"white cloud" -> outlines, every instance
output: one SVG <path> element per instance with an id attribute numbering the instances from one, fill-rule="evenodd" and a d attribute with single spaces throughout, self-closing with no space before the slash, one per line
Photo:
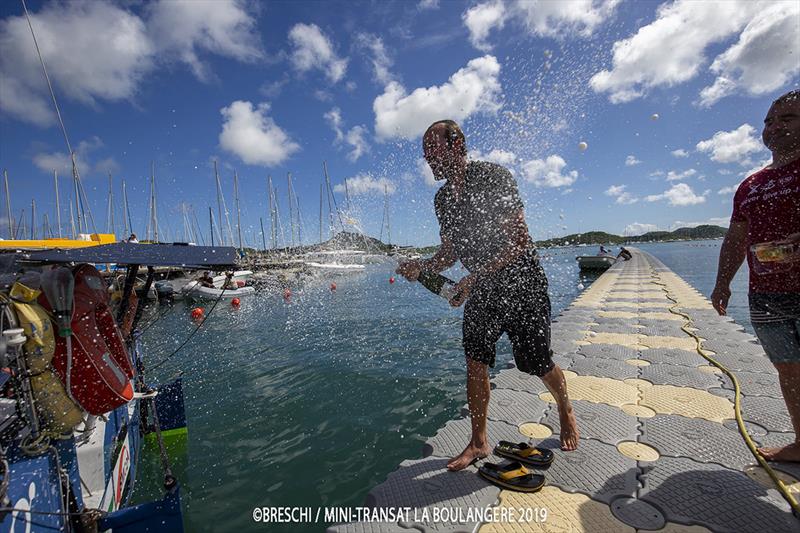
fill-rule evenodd
<path id="1" fill-rule="evenodd" d="M 253 62 L 263 57 L 256 18 L 246 11 L 246 3 L 238 0 L 219 0 L 212 2 L 202 2 L 187 0 L 161 0 L 149 7 L 148 27 L 159 53 L 173 54 L 190 66 L 191 70 L 199 79 L 204 80 L 210 77 L 209 67 L 198 58 L 198 50 L 205 50 L 223 56 L 246 62 Z"/>
<path id="2" fill-rule="evenodd" d="M 108 175 L 108 173 L 117 174 L 120 169 L 119 163 L 112 157 L 103 158 L 93 162 L 92 154 L 105 146 L 100 137 L 94 136 L 88 139 L 80 141 L 74 148 L 75 152 L 76 165 L 81 176 L 85 177 L 96 174 Z M 36 167 L 46 173 L 50 174 L 55 170 L 61 176 L 72 176 L 72 159 L 68 153 L 57 151 L 53 152 L 41 151 L 33 155 L 32 161 Z"/>
<path id="3" fill-rule="evenodd" d="M 735 193 L 738 188 L 738 185 L 734 186 L 727 186 L 722 188 L 717 191 L 717 194 L 722 195 L 730 195 Z"/>
<path id="4" fill-rule="evenodd" d="M 351 147 L 351 151 L 348 154 L 348 159 L 353 162 L 359 159 L 365 153 L 369 150 L 369 144 L 366 138 L 368 131 L 363 125 L 358 125 L 353 127 L 345 133 L 343 130 L 343 122 L 341 116 L 341 112 L 338 107 L 334 107 L 323 116 L 334 131 L 336 144 L 345 143 Z"/>
<path id="5" fill-rule="evenodd" d="M 635 223 L 627 225 L 624 230 L 624 235 L 631 236 L 637 236 L 649 232 L 654 231 L 658 231 L 658 226 L 654 224 L 633 222 Z"/>
<path id="6" fill-rule="evenodd" d="M 515 7 L 530 32 L 537 36 L 550 37 L 566 37 L 572 34 L 579 34 L 584 37 L 589 37 L 601 23 L 612 15 L 620 0 L 577 0 L 563 1 L 541 0 L 517 0 Z"/>
<path id="7" fill-rule="evenodd" d="M 209 52 L 243 61 L 254 61 L 263 57 L 255 19 L 246 9 L 243 1 L 196 2 L 164 0 L 144 8 L 143 18 L 110 2 L 49 2 L 31 16 L 39 45 L 57 95 L 89 105 L 96 105 L 98 101 L 117 101 L 135 99 L 145 78 L 161 64 L 177 61 L 185 62 L 202 81 L 211 78 L 211 72 L 200 58 L 200 52 Z M 56 120 L 25 16 L 11 16 L 0 22 L 0 109 L 21 120 L 41 126 L 49 126 Z"/>
<path id="8" fill-rule="evenodd" d="M 255 107 L 248 101 L 234 101 L 231 105 L 220 110 L 223 117 L 222 131 L 219 137 L 219 141 L 222 148 L 236 155 L 248 165 L 273 166 L 281 163 L 301 148 L 274 121 L 268 114 L 270 107 L 269 103 L 262 103 Z"/>
<path id="9" fill-rule="evenodd" d="M 763 4 L 749 0 L 706 1 L 678 0 L 672 3 L 665 3 L 658 7 L 655 21 L 639 28 L 636 34 L 613 44 L 612 70 L 603 70 L 595 74 L 590 81 L 591 86 L 596 92 L 609 93 L 609 100 L 613 103 L 627 102 L 643 96 L 650 88 L 661 86 L 672 86 L 688 81 L 697 75 L 705 60 L 704 52 L 709 45 L 723 40 L 740 31 L 753 15 L 764 8 Z"/>
<path id="10" fill-rule="evenodd" d="M 702 225 L 715 225 L 719 226 L 728 227 L 730 222 L 729 218 L 725 217 L 712 217 L 706 220 L 702 221 L 689 222 L 677 220 L 673 222 L 671 226 L 671 230 L 688 227 L 693 228 Z"/>
<path id="11" fill-rule="evenodd" d="M 502 0 L 494 0 L 473 6 L 462 14 L 462 19 L 469 32 L 469 38 L 472 45 L 479 50 L 486 52 L 492 49 L 491 45 L 486 42 L 490 32 L 494 29 L 501 29 L 505 26 L 506 14 L 505 6 Z"/>
<path id="12" fill-rule="evenodd" d="M 666 176 L 666 181 L 678 181 L 694 176 L 697 172 L 695 169 L 691 168 L 687 170 L 682 172 L 669 171 Z"/>
<path id="13" fill-rule="evenodd" d="M 684 149 L 676 149 L 671 152 L 671 155 L 678 158 L 686 158 L 689 156 L 689 152 Z"/>
<path id="14" fill-rule="evenodd" d="M 336 83 L 345 76 L 348 60 L 338 57 L 330 40 L 317 25 L 298 23 L 292 27 L 289 33 L 289 39 L 292 45 L 291 61 L 295 68 L 302 73 L 315 69 L 323 71 L 331 82 Z"/>
<path id="15" fill-rule="evenodd" d="M 615 201 L 617 204 L 628 205 L 638 202 L 639 199 L 634 196 L 625 190 L 627 185 L 612 185 L 606 190 L 604 194 L 611 197 L 615 198 Z"/>
<path id="16" fill-rule="evenodd" d="M 764 6 L 749 22 L 735 44 L 714 59 L 710 69 L 717 76 L 713 84 L 701 90 L 699 104 L 703 107 L 711 106 L 720 99 L 740 90 L 752 95 L 761 95 L 775 90 L 783 86 L 800 73 L 800 61 L 797 57 L 798 42 L 800 44 L 800 3 L 793 1 L 775 2 Z"/>
<path id="17" fill-rule="evenodd" d="M 435 179 L 432 171 L 430 167 L 424 158 L 418 158 L 416 161 L 417 170 L 419 174 L 423 179 L 426 185 L 438 187 L 444 182 Z"/>
<path id="18" fill-rule="evenodd" d="M 706 202 L 706 196 L 711 191 L 705 191 L 702 195 L 698 195 L 692 190 L 690 186 L 684 183 L 679 183 L 674 185 L 668 190 L 663 193 L 655 195 L 650 195 L 645 198 L 647 202 L 653 202 L 663 200 L 667 200 L 670 206 L 684 206 L 700 204 Z"/>
<path id="19" fill-rule="evenodd" d="M 420 0 L 417 6 L 418 10 L 433 10 L 439 8 L 439 0 Z"/>
<path id="20" fill-rule="evenodd" d="M 563 158 L 558 155 L 553 154 L 544 159 L 532 160 L 523 164 L 522 169 L 522 173 L 524 178 L 538 187 L 559 187 L 570 186 L 577 180 L 578 176 L 577 171 L 570 171 L 566 173 L 561 173 L 566 166 L 566 163 Z"/>
<path id="21" fill-rule="evenodd" d="M 739 163 L 743 165 L 749 165 L 753 163 L 748 156 L 765 150 L 758 137 L 755 128 L 747 123 L 732 131 L 718 131 L 709 139 L 700 142 L 696 145 L 696 149 L 701 152 L 708 152 L 712 160 L 719 163 Z"/>
<path id="22" fill-rule="evenodd" d="M 627 166 L 633 166 L 637 165 L 641 163 L 641 161 L 637 159 L 634 155 L 629 155 L 626 157 L 625 164 Z"/>
<path id="23" fill-rule="evenodd" d="M 505 166 L 511 166 L 515 164 L 517 160 L 517 156 L 512 152 L 500 149 L 492 149 L 489 153 L 484 154 L 479 150 L 473 150 L 469 152 L 470 158 L 474 160 L 480 160 L 492 162 Z"/>
<path id="24" fill-rule="evenodd" d="M 487 55 L 471 60 L 467 65 L 456 72 L 443 85 L 415 89 L 411 94 L 407 94 L 405 88 L 397 82 L 391 82 L 386 86 L 385 91 L 374 100 L 373 105 L 375 116 L 375 131 L 379 138 L 384 139 L 399 137 L 411 140 L 420 136 L 433 121 L 448 118 L 458 121 L 465 119 L 477 113 L 495 113 L 501 106 L 502 89 L 499 81 L 500 65 L 495 57 Z"/>
<path id="25" fill-rule="evenodd" d="M 387 52 L 382 39 L 376 35 L 365 33 L 360 33 L 356 35 L 355 41 L 357 46 L 369 53 L 375 80 L 379 83 L 383 85 L 387 84 L 394 79 L 394 75 L 390 71 L 393 63 Z"/>
<path id="26" fill-rule="evenodd" d="M 147 35 L 144 21 L 122 8 L 100 2 L 61 3 L 52 1 L 31 17 L 42 54 L 48 67 L 48 73 L 55 87 L 56 93 L 70 99 L 92 105 L 99 99 L 113 101 L 128 99 L 134 96 L 142 79 L 153 68 L 154 46 Z M 0 98 L 0 108 L 17 118 L 41 126 L 54 124 L 55 116 L 36 52 L 31 40 L 30 30 L 24 16 L 13 16 L 0 21 Z"/>
<path id="27" fill-rule="evenodd" d="M 372 175 L 365 173 L 360 173 L 353 177 L 350 177 L 345 180 L 346 184 L 338 184 L 334 186 L 334 191 L 340 193 L 347 191 L 350 195 L 383 195 L 385 191 L 388 194 L 393 194 L 396 190 L 395 184 L 389 179 L 384 177 L 375 179 Z"/>

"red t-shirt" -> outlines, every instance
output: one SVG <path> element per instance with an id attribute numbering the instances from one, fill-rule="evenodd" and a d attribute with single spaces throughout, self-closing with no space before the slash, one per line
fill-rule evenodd
<path id="1" fill-rule="evenodd" d="M 751 175 L 741 183 L 734 197 L 734 207 L 730 222 L 748 222 L 747 244 L 748 250 L 747 258 L 750 270 L 749 289 L 751 293 L 800 293 L 800 262 L 786 263 L 763 263 L 758 261 L 750 248 L 754 244 L 785 239 L 790 234 L 800 232 L 800 159 L 777 169 L 765 168 Z"/>

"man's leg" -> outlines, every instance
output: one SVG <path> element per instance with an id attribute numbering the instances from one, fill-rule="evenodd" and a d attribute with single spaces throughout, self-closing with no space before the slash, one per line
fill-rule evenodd
<path id="1" fill-rule="evenodd" d="M 447 466 L 449 470 L 456 471 L 464 469 L 477 459 L 486 458 L 492 451 L 488 441 L 486 424 L 490 394 L 490 385 L 488 373 L 488 365 L 467 357 L 467 390 L 468 402 L 471 420 L 471 438 L 469 443 L 462 453 L 450 461 Z"/>
<path id="2" fill-rule="evenodd" d="M 800 363 L 779 363 L 774 363 L 778 372 L 781 389 L 795 433 L 795 441 L 785 446 L 779 447 L 759 448 L 760 453 L 768 460 L 794 462 L 800 462 Z"/>
<path id="3" fill-rule="evenodd" d="M 559 366 L 554 364 L 552 369 L 541 377 L 548 390 L 555 399 L 559 413 L 560 423 L 561 428 L 560 437 L 561 449 L 565 451 L 571 451 L 577 449 L 579 437 L 579 433 L 573 409 L 568 396 L 565 377 Z"/>

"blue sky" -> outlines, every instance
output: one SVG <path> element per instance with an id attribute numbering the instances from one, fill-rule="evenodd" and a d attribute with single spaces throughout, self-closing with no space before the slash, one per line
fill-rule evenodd
<path id="1" fill-rule="evenodd" d="M 108 172 L 113 177 L 118 235 L 122 232 L 121 182 L 126 182 L 134 231 L 143 236 L 147 224 L 150 163 L 155 165 L 160 233 L 174 240 L 183 240 L 183 211 L 195 212 L 208 241 L 208 206 L 217 211 L 212 161 L 217 160 L 229 210 L 233 212 L 233 171 L 239 174 L 244 240 L 261 246 L 259 216 L 269 233 L 266 180 L 271 175 L 278 190 L 282 226 L 288 226 L 286 174 L 291 171 L 301 210 L 305 244 L 319 239 L 319 196 L 323 161 L 327 162 L 339 205 L 344 205 L 344 180 L 351 195 L 349 219 L 374 237 L 381 232 L 384 191 L 389 193 L 393 243 L 425 245 L 439 242 L 432 201 L 436 187 L 421 161 L 420 135 L 431 121 L 451 117 L 463 123 L 472 157 L 500 162 L 513 170 L 524 200 L 531 233 L 537 239 L 590 230 L 632 234 L 706 222 L 727 224 L 734 187 L 748 174 L 771 160 L 760 140 L 760 125 L 772 99 L 797 86 L 800 69 L 800 2 L 738 2 L 577 0 L 573 1 L 271 2 L 221 1 L 29 2 L 30 13 L 81 172 L 98 231 L 107 229 Z M 55 219 L 52 169 L 61 175 L 62 221 L 66 231 L 71 184 L 65 143 L 58 127 L 21 4 L 5 1 L 0 8 L 0 166 L 8 170 L 13 213 L 30 218 L 31 199 L 36 201 L 39 231 L 44 213 Z M 7 236 L 4 216 L 0 234 Z"/>

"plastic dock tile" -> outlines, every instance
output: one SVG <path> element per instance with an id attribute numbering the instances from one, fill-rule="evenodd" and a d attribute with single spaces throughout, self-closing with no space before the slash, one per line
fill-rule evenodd
<path id="1" fill-rule="evenodd" d="M 546 486 L 540 492 L 533 494 L 524 494 L 507 491 L 501 491 L 499 507 L 510 509 L 547 509 L 547 519 L 542 522 L 487 524 L 481 526 L 478 533 L 552 533 L 556 532 L 583 533 L 636 533 L 635 529 L 617 520 L 607 505 L 593 500 L 582 494 L 571 494 L 552 486 Z"/>
<path id="2" fill-rule="evenodd" d="M 643 487 L 640 492 L 640 498 L 658 507 L 669 521 L 687 524 L 698 524 L 713 530 L 747 533 L 762 533 L 797 532 L 798 522 L 788 510 L 788 504 L 768 494 L 766 489 L 742 473 L 713 464 L 698 463 L 686 458 L 663 457 L 651 465 L 642 476 Z"/>
<path id="3" fill-rule="evenodd" d="M 499 372 L 491 381 L 496 388 L 496 390 L 503 389 L 507 389 L 537 394 L 547 390 L 545 385 L 539 377 L 529 374 L 521 372 L 515 369 L 509 369 Z"/>
<path id="4" fill-rule="evenodd" d="M 767 447 L 778 447 L 788 445 L 795 441 L 795 436 L 794 432 L 769 432 L 763 435 L 753 435 L 751 431 L 754 440 L 757 441 L 760 446 Z"/>
<path id="5" fill-rule="evenodd" d="M 403 461 L 397 470 L 389 474 L 385 482 L 371 490 L 365 502 L 367 507 L 409 507 L 418 509 L 435 507 L 460 508 L 464 509 L 491 506 L 496 502 L 500 490 L 486 482 L 476 474 L 477 470 L 474 466 L 458 472 L 451 472 L 446 469 L 447 458 L 430 457 L 424 459 Z M 427 523 L 399 524 L 408 527 L 420 527 L 441 531 L 470 531 L 478 524 L 452 524 L 445 528 L 444 523 Z"/>
<path id="6" fill-rule="evenodd" d="M 471 438 L 471 424 L 469 419 L 459 419 L 448 423 L 423 445 L 423 457 L 433 456 L 451 458 L 461 453 Z M 487 431 L 490 445 L 493 446 L 501 440 L 513 442 L 528 442 L 528 438 L 520 432 L 517 426 L 502 422 L 487 420 Z"/>
<path id="7" fill-rule="evenodd" d="M 728 400 L 705 391 L 682 387 L 677 387 L 669 385 L 655 385 L 651 387 L 641 389 L 641 397 L 639 404 L 650 408 L 658 413 L 667 414 L 677 414 L 683 416 L 695 418 L 702 418 L 713 421 L 722 422 L 726 419 L 734 418 L 733 404 Z"/>
<path id="8" fill-rule="evenodd" d="M 741 408 L 743 419 L 757 424 L 772 432 L 788 432 L 793 431 L 791 421 L 786 410 L 786 405 L 783 399 L 772 398 L 768 397 L 744 396 L 741 401 Z"/>
<path id="9" fill-rule="evenodd" d="M 614 445 L 623 440 L 629 440 L 636 437 L 638 430 L 638 419 L 625 413 L 618 408 L 603 404 L 597 404 L 574 399 L 572 403 L 580 433 L 581 439 L 593 439 Z M 554 404 L 546 415 L 542 423 L 550 427 L 556 436 L 560 433 L 559 413 Z"/>
<path id="10" fill-rule="evenodd" d="M 766 396 L 776 398 L 783 398 L 777 374 L 773 374 L 739 371 L 741 372 L 733 372 L 739 382 L 742 394 L 749 396 Z M 729 389 L 733 389 L 733 382 L 725 375 L 721 376 L 723 384 L 722 386 Z"/>
<path id="11" fill-rule="evenodd" d="M 638 369 L 622 361 L 612 359 L 596 358 L 589 358 L 587 357 L 573 364 L 569 369 L 580 375 L 589 375 L 599 377 L 612 378 L 622 380 L 628 378 L 634 378 L 638 376 Z"/>
<path id="12" fill-rule="evenodd" d="M 635 461 L 624 456 L 618 452 L 615 446 L 588 439 L 581 439 L 576 450 L 568 452 L 560 451 L 558 439 L 554 437 L 541 442 L 539 446 L 552 448 L 556 456 L 550 468 L 545 471 L 549 485 L 558 487 L 567 492 L 577 492 L 588 495 L 593 499 L 607 503 L 620 495 L 629 496 L 634 494 L 638 485 L 636 478 L 638 472 Z"/>
<path id="13" fill-rule="evenodd" d="M 738 432 L 730 429 L 716 422 L 673 415 L 658 415 L 652 418 L 643 419 L 641 441 L 655 447 L 663 456 L 680 457 L 687 457 L 702 463 L 716 463 L 739 471 L 755 460 Z"/>
<path id="14" fill-rule="evenodd" d="M 716 374 L 703 372 L 693 367 L 672 365 L 668 364 L 652 364 L 641 369 L 641 378 L 651 382 L 657 385 L 673 385 L 681 387 L 688 387 L 703 390 L 714 387 L 720 387 L 722 383 Z M 642 357 L 646 359 L 648 353 L 644 352 Z"/>
<path id="15" fill-rule="evenodd" d="M 489 420 L 502 421 L 517 426 L 527 422 L 537 422 L 542 419 L 549 405 L 534 394 L 506 389 L 495 389 L 491 393 L 488 415 Z"/>
<path id="16" fill-rule="evenodd" d="M 774 366 L 770 361 L 765 354 L 721 354 L 717 353 L 710 356 L 733 372 L 745 371 L 778 374 Z"/>
<path id="17" fill-rule="evenodd" d="M 639 391 L 636 386 L 631 385 L 619 380 L 589 376 L 576 376 L 567 379 L 567 386 L 569 397 L 575 400 L 584 400 L 595 403 L 602 403 L 619 407 L 626 404 L 637 403 Z M 549 392 L 540 393 L 539 397 L 549 402 L 555 402 Z"/>
<path id="18" fill-rule="evenodd" d="M 694 351 L 683 350 L 668 348 L 654 348 L 642 352 L 641 358 L 655 364 L 662 363 L 672 365 L 678 365 L 695 367 L 709 364 L 708 361 Z"/>
<path id="19" fill-rule="evenodd" d="M 612 359 L 623 361 L 639 357 L 639 350 L 632 348 L 614 344 L 589 344 L 578 347 L 577 353 L 581 354 L 589 358 L 596 357 Z"/>

